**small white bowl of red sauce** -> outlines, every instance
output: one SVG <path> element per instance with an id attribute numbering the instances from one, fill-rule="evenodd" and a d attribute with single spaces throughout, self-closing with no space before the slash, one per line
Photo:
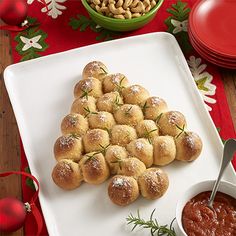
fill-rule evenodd
<path id="1" fill-rule="evenodd" d="M 176 213 L 176 218 L 177 224 L 176 235 L 181 236 L 228 236 L 228 235 L 232 236 L 236 235 L 236 185 L 228 182 L 222 181 L 221 182 L 213 204 L 214 211 L 207 205 L 215 180 L 208 180 L 193 185 L 187 190 L 179 200 L 177 204 Z"/>

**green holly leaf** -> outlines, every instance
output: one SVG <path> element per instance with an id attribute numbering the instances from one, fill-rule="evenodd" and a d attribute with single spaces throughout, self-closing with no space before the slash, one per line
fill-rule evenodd
<path id="1" fill-rule="evenodd" d="M 26 185 L 32 189 L 35 190 L 35 187 L 32 179 L 28 177 L 26 179 Z M 30 169 L 31 168 L 27 167 L 23 170 L 26 170 L 24 171 L 28 173 L 31 174 Z"/>
<path id="2" fill-rule="evenodd" d="M 78 29 L 82 32 L 87 30 L 89 27 L 93 32 L 98 33 L 98 36 L 96 38 L 96 40 L 110 40 L 115 38 L 116 37 L 120 36 L 120 33 L 112 31 L 105 29 L 104 28 L 99 26 L 91 19 L 83 15 L 77 15 L 76 18 L 70 18 L 70 20 L 69 24 L 72 28 L 74 30 L 78 30 Z"/>
<path id="3" fill-rule="evenodd" d="M 209 91 L 209 89 L 205 87 L 205 82 L 206 84 L 207 77 L 206 76 L 202 78 L 196 81 L 195 81 L 197 86 L 199 90 L 208 91 Z"/>
<path id="4" fill-rule="evenodd" d="M 16 47 L 16 51 L 21 55 L 22 55 L 21 61 L 27 60 L 39 57 L 42 56 L 37 52 L 42 52 L 46 50 L 48 48 L 48 44 L 45 41 L 46 37 L 47 39 L 47 34 L 39 28 L 39 24 L 34 26 L 30 27 L 16 35 L 15 40 L 18 43 Z M 27 18 L 29 22 L 29 24 L 36 24 L 37 22 L 38 21 L 34 18 Z M 31 45 L 27 47 L 25 47 L 28 43 L 28 45 L 31 43 Z M 34 41 L 35 41 L 33 44 L 32 43 Z"/>
<path id="5" fill-rule="evenodd" d="M 171 8 L 169 8 L 168 7 L 167 12 L 171 14 L 165 21 L 165 25 L 166 24 L 168 28 L 167 31 L 175 36 L 179 44 L 183 51 L 183 52 L 187 53 L 191 51 L 193 49 L 189 41 L 188 33 L 186 31 L 180 30 L 179 32 L 175 32 L 176 27 L 173 23 L 173 20 L 179 22 L 179 24 L 182 24 L 182 22 L 187 21 L 189 16 L 190 9 L 187 5 L 187 3 L 183 2 L 180 0 L 178 0 L 176 3 L 171 5 Z"/>

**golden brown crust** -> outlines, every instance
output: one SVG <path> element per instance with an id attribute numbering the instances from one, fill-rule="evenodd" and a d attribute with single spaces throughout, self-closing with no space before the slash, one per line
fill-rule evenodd
<path id="1" fill-rule="evenodd" d="M 120 164 L 122 160 L 128 157 L 128 154 L 125 148 L 117 145 L 113 145 L 108 147 L 105 154 L 105 158 L 109 166 L 111 174 L 117 174 L 118 169 L 120 168 Z"/>
<path id="2" fill-rule="evenodd" d="M 79 98 L 75 99 L 71 107 L 71 113 L 78 113 L 82 115 L 87 117 L 89 115 L 89 111 L 92 112 L 96 112 L 96 99 L 93 97 L 89 96 L 87 97 Z"/>
<path id="3" fill-rule="evenodd" d="M 157 136 L 159 137 L 155 137 L 153 141 L 153 152 L 154 164 L 163 166 L 168 164 L 172 162 L 175 159 L 176 155 L 176 148 L 174 138 L 171 136 Z"/>
<path id="4" fill-rule="evenodd" d="M 121 106 L 120 105 L 119 109 L 118 109 L 114 112 L 114 116 L 118 124 L 123 124 L 132 126 L 136 126 L 139 122 L 143 120 L 143 114 L 141 109 L 139 106 L 130 104 L 125 104 Z"/>
<path id="5" fill-rule="evenodd" d="M 106 93 L 97 100 L 97 109 L 100 111 L 106 111 L 112 113 L 113 113 L 113 110 L 119 108 L 119 106 L 123 104 L 123 99 L 118 92 L 109 92 L 111 93 Z"/>
<path id="6" fill-rule="evenodd" d="M 148 168 L 140 177 L 139 175 L 138 182 L 139 186 L 142 196 L 147 199 L 155 199 L 159 198 L 164 195 L 164 194 L 167 190 L 169 185 L 168 175 L 162 170 L 158 168 Z"/>
<path id="7" fill-rule="evenodd" d="M 109 173 L 109 168 L 102 153 L 96 153 L 92 152 L 85 155 L 81 160 L 79 164 L 81 168 L 83 175 L 84 181 L 91 184 L 100 184 L 106 180 L 109 176 L 110 172 Z"/>
<path id="8" fill-rule="evenodd" d="M 132 127 L 127 125 L 114 125 L 111 131 L 111 143 L 114 145 L 126 146 L 128 143 L 137 138 L 136 130 Z"/>
<path id="9" fill-rule="evenodd" d="M 126 176 L 116 175 L 110 181 L 108 187 L 108 194 L 111 201 L 115 204 L 121 206 L 125 206 L 130 204 L 136 200 L 138 198 L 139 194 L 139 190 L 137 182 L 134 178 Z"/>
<path id="10" fill-rule="evenodd" d="M 138 105 L 144 102 L 149 97 L 149 93 L 145 88 L 140 85 L 132 85 L 128 87 L 124 89 L 123 89 L 122 93 L 125 103 L 130 104 L 134 104 Z"/>
<path id="11" fill-rule="evenodd" d="M 61 124 L 61 130 L 63 135 L 68 134 L 75 134 L 81 136 L 85 134 L 88 129 L 89 128 L 87 119 L 82 116 L 82 115 L 75 113 L 71 113 L 64 117 Z"/>
<path id="12" fill-rule="evenodd" d="M 166 112 L 168 109 L 167 104 L 164 99 L 163 99 L 159 97 L 153 96 L 151 97 L 150 97 L 145 101 L 141 104 L 141 106 L 143 109 L 143 111 L 145 119 L 148 119 L 156 121 L 157 120 L 159 115 L 162 113 Z"/>
<path id="13" fill-rule="evenodd" d="M 146 170 L 146 167 L 144 163 L 138 159 L 134 157 L 130 157 L 126 159 L 123 159 L 120 163 L 120 167 L 117 172 L 117 174 L 128 176 L 131 176 L 136 179 Z"/>
<path id="14" fill-rule="evenodd" d="M 57 161 L 64 159 L 79 160 L 81 159 L 81 155 L 83 152 L 83 148 L 82 139 L 78 136 L 68 134 L 70 135 L 64 135 L 58 138 L 55 143 L 54 146 L 54 155 Z"/>
<path id="15" fill-rule="evenodd" d="M 52 178 L 55 184 L 61 188 L 65 189 L 66 190 L 71 190 L 76 188 L 79 187 L 83 179 L 83 178 L 79 165 L 71 160 L 66 159 L 62 159 L 57 163 L 52 172 Z"/>
<path id="16" fill-rule="evenodd" d="M 155 137 L 159 135 L 159 129 L 153 120 L 143 120 L 139 122 L 136 127 L 137 134 L 139 138 L 146 138 L 150 141 L 152 142 Z"/>
<path id="17" fill-rule="evenodd" d="M 74 97 L 77 98 L 82 98 L 88 96 L 92 96 L 96 98 L 97 98 L 101 97 L 103 93 L 102 90 L 102 86 L 101 82 L 97 79 L 92 77 L 89 77 L 89 78 L 81 80 L 75 85 L 74 90 Z"/>
<path id="18" fill-rule="evenodd" d="M 162 114 L 159 120 L 158 125 L 160 129 L 162 135 L 169 135 L 174 137 L 178 135 L 181 131 L 180 127 L 181 128 L 186 128 L 187 124 L 186 125 L 186 120 L 184 116 L 181 112 L 177 111 L 167 111 L 169 112 L 162 113 Z"/>
<path id="19" fill-rule="evenodd" d="M 107 131 L 100 129 L 90 129 L 92 130 L 88 130 L 86 134 L 84 135 L 82 139 L 83 139 L 84 148 L 86 153 L 92 152 L 95 151 L 100 151 L 104 146 L 104 148 L 108 146 L 110 142 L 109 139 L 109 135 Z"/>
<path id="20" fill-rule="evenodd" d="M 129 85 L 128 78 L 127 80 L 126 76 L 120 73 L 117 73 L 113 74 L 109 74 L 104 77 L 103 84 L 103 89 L 104 93 L 110 93 L 108 92 L 116 91 L 121 92 L 123 89 Z"/>
<path id="21" fill-rule="evenodd" d="M 115 125 L 115 121 L 113 116 L 112 114 L 108 112 L 103 112 L 103 111 L 101 112 L 97 112 L 97 114 L 92 114 L 88 117 L 89 125 L 90 128 L 93 129 L 97 128 L 102 129 L 109 130 Z"/>
<path id="22" fill-rule="evenodd" d="M 127 149 L 130 155 L 135 157 L 137 158 L 144 163 L 146 167 L 150 167 L 153 163 L 153 147 L 149 142 L 148 140 L 143 138 L 139 138 L 139 139 L 134 140 L 130 142 L 127 146 Z"/>
<path id="23" fill-rule="evenodd" d="M 101 81 L 102 81 L 104 77 L 108 72 L 108 70 L 106 66 L 102 62 L 98 61 L 93 61 L 89 63 L 84 67 L 82 74 L 82 78 L 85 79 L 90 78 L 88 77 L 93 77 Z"/>
<path id="24" fill-rule="evenodd" d="M 202 150 L 202 146 L 203 146 L 201 139 L 196 133 L 192 132 L 184 132 L 175 139 L 176 149 L 176 158 L 177 160 L 186 161 L 192 161 L 198 158 Z"/>

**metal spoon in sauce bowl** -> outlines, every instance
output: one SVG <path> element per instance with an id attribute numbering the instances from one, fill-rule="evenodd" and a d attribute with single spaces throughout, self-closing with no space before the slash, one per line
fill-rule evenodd
<path id="1" fill-rule="evenodd" d="M 233 159 L 234 153 L 236 150 L 236 139 L 228 139 L 225 143 L 224 145 L 223 156 L 220 169 L 217 180 L 216 181 L 213 188 L 208 204 L 208 208 L 209 207 L 214 210 L 213 207 L 213 203 L 216 193 L 218 189 L 221 178 L 226 168 L 232 159 Z"/>

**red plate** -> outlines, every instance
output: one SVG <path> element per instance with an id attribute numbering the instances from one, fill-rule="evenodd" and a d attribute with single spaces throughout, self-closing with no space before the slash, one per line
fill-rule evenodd
<path id="1" fill-rule="evenodd" d="M 190 41 L 195 50 L 196 50 L 201 57 L 210 62 L 213 64 L 214 64 L 221 67 L 232 69 L 236 69 L 236 63 L 231 63 L 227 62 L 214 58 L 213 58 L 208 54 L 202 51 L 201 48 L 200 49 L 198 45 L 196 45 L 194 41 L 193 42 L 191 37 L 190 40 Z"/>
<path id="2" fill-rule="evenodd" d="M 190 27 L 193 33 L 198 40 L 206 47 L 215 52 L 223 55 L 228 57 L 232 57 L 236 58 L 236 0 L 199 0 L 193 7 L 190 13 L 189 20 Z"/>
<path id="3" fill-rule="evenodd" d="M 210 55 L 211 57 L 216 59 L 219 60 L 231 63 L 235 63 L 236 65 L 236 59 L 231 58 L 222 56 L 211 51 L 199 43 L 194 37 L 192 33 L 190 27 L 188 30 L 189 39 L 190 37 L 191 41 L 192 42 L 205 53 Z"/>

